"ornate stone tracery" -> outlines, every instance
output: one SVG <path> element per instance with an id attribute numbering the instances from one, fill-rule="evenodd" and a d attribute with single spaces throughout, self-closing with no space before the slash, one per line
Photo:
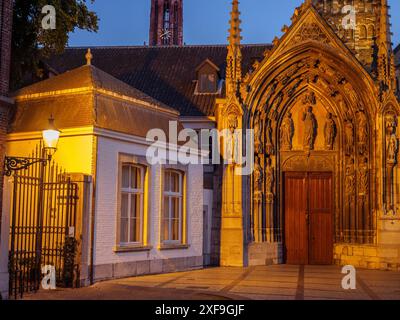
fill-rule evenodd
<path id="1" fill-rule="evenodd" d="M 347 73 L 336 65 L 335 61 L 321 56 L 314 58 L 302 57 L 302 62 L 292 62 L 280 70 L 276 70 L 276 77 L 272 76 L 270 81 L 249 96 L 249 106 L 256 106 L 255 101 L 264 101 L 261 108 L 253 108 L 252 113 L 260 113 L 260 119 L 264 119 L 264 145 L 263 152 L 268 160 L 276 164 L 274 168 L 276 178 L 274 183 L 278 185 L 283 174 L 290 166 L 283 167 L 283 161 L 302 151 L 313 161 L 321 153 L 326 152 L 339 161 L 332 168 L 338 187 L 335 193 L 336 237 L 336 241 L 351 242 L 370 242 L 374 240 L 371 206 L 370 153 L 370 125 L 367 114 L 368 110 L 348 77 L 343 75 Z M 282 212 L 276 207 L 277 201 L 272 209 L 274 216 L 276 233 L 282 232 L 279 223 Z M 291 165 L 295 170 L 300 170 L 304 164 L 303 170 L 309 170 L 309 162 L 298 165 Z M 263 210 L 267 211 L 267 191 L 265 187 Z M 266 179 L 267 166 L 264 165 L 264 178 Z M 296 108 L 296 101 L 302 102 Z M 340 195 L 345 191 L 345 197 Z M 282 238 L 280 235 L 274 239 Z"/>

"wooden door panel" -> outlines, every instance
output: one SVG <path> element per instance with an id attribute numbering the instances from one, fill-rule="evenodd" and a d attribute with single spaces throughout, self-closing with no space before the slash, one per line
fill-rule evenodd
<path id="1" fill-rule="evenodd" d="M 306 186 L 307 182 L 307 175 L 303 173 L 286 173 L 285 178 L 285 231 L 286 263 L 291 264 L 308 264 L 308 235 L 306 219 L 307 207 L 307 190 Z"/>
<path id="2" fill-rule="evenodd" d="M 332 199 L 333 192 L 332 187 L 332 175 L 327 173 L 310 173 L 308 182 L 309 192 L 309 246 L 309 260 L 310 264 L 332 264 L 333 256 L 333 232 Z"/>

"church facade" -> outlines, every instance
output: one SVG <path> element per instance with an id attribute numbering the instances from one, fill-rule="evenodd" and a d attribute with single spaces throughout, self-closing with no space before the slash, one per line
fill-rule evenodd
<path id="1" fill-rule="evenodd" d="M 232 5 L 228 45 L 187 46 L 183 44 L 183 0 L 152 0 L 149 46 L 80 48 L 67 48 L 65 53 L 43 62 L 49 79 L 24 88 L 15 94 L 17 110 L 8 140 L 10 150 L 29 149 L 18 147 L 22 143 L 33 147 L 31 131 L 45 112 L 53 112 L 66 140 L 76 136 L 76 143 L 62 142 L 57 156 L 71 172 L 81 172 L 94 177 L 91 220 L 98 238 L 87 242 L 85 262 L 86 278 L 91 271 L 95 281 L 108 278 L 195 268 L 205 265 L 238 266 L 281 264 L 351 265 L 371 269 L 400 270 L 400 170 L 398 161 L 399 145 L 399 78 L 400 50 L 392 48 L 388 5 L 386 0 L 352 1 L 357 23 L 351 27 L 352 19 L 341 13 L 346 1 L 308 0 L 295 10 L 291 25 L 282 27 L 283 35 L 271 44 L 250 45 L 242 43 L 239 1 L 233 0 Z M 180 129 L 253 130 L 254 143 L 242 142 L 243 151 L 250 149 L 255 164 L 251 175 L 240 174 L 244 169 L 240 163 L 211 164 L 202 166 L 146 168 L 144 142 L 146 130 L 161 127 L 168 131 L 168 121 L 178 121 Z M 135 248 L 116 246 L 121 235 L 120 167 L 136 161 L 133 167 L 149 173 L 151 188 L 143 189 L 143 199 L 151 199 L 145 227 L 142 236 L 145 241 Z M 175 172 L 187 188 L 177 197 L 183 199 L 185 228 L 180 236 L 182 241 L 166 246 L 160 237 L 162 224 L 164 169 Z M 78 154 L 83 145 L 80 136 L 87 136 L 90 149 L 97 138 L 104 141 L 88 153 L 85 170 L 68 153 Z M 84 101 L 77 95 L 79 90 L 89 89 L 95 93 Z M 52 98 L 38 109 L 38 100 Z M 171 190 L 165 190 L 168 196 L 178 196 Z M 90 260 L 93 249 L 97 257 Z M 68 146 L 68 151 L 62 151 L 62 145 Z M 98 262 L 90 272 L 93 261 Z M 144 266 L 146 271 L 136 272 Z"/>

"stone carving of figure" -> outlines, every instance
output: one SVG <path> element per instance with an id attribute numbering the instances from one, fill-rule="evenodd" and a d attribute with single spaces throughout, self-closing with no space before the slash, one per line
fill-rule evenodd
<path id="1" fill-rule="evenodd" d="M 328 113 L 324 128 L 325 142 L 325 148 L 328 150 L 333 150 L 335 138 L 336 136 L 336 126 L 335 122 L 331 113 Z"/>
<path id="2" fill-rule="evenodd" d="M 228 115 L 227 122 L 227 126 L 229 130 L 229 134 L 225 143 L 226 147 L 226 159 L 230 162 L 234 161 L 239 156 L 238 149 L 238 140 L 237 142 L 238 135 L 236 134 L 236 130 L 238 127 L 238 120 L 236 115 L 232 113 Z"/>
<path id="3" fill-rule="evenodd" d="M 254 124 L 254 140 L 255 138 L 254 148 L 256 153 L 259 154 L 263 153 L 262 142 L 262 134 L 263 130 L 262 127 L 262 123 L 259 116 L 256 116 Z"/>
<path id="4" fill-rule="evenodd" d="M 266 105 L 267 105 L 272 96 L 275 92 L 276 89 L 278 85 L 278 82 L 275 80 L 271 86 L 266 96 L 265 102 L 266 100 Z"/>
<path id="5" fill-rule="evenodd" d="M 353 151 L 354 141 L 354 129 L 353 125 L 351 121 L 347 120 L 345 123 L 345 151 L 346 155 L 351 155 Z"/>
<path id="6" fill-rule="evenodd" d="M 266 145 L 265 143 L 266 149 L 266 153 L 269 155 L 273 155 L 274 153 L 274 145 L 272 139 L 272 132 L 273 134 L 272 124 L 270 119 L 268 119 L 268 122 L 266 128 Z"/>
<path id="7" fill-rule="evenodd" d="M 363 196 L 367 194 L 369 189 L 369 180 L 368 163 L 368 159 L 366 158 L 364 158 L 362 163 L 359 169 L 359 184 L 358 189 L 359 195 Z"/>
<path id="8" fill-rule="evenodd" d="M 313 115 L 313 110 L 312 106 L 307 107 L 307 111 L 303 113 L 303 115 L 302 119 L 304 122 L 304 129 L 303 146 L 305 150 L 313 150 L 314 148 L 314 144 L 316 136 L 317 124 L 317 122 L 314 113 Z"/>
<path id="9" fill-rule="evenodd" d="M 396 164 L 397 159 L 398 147 L 398 142 L 397 138 L 395 134 L 392 134 L 389 139 L 388 143 L 387 152 L 387 163 L 390 164 Z"/>
<path id="10" fill-rule="evenodd" d="M 365 112 L 359 112 L 358 117 L 358 126 L 357 130 L 358 144 L 359 152 L 362 156 L 366 151 L 367 149 L 368 133 L 368 126 L 367 119 L 364 113 Z"/>
<path id="11" fill-rule="evenodd" d="M 294 125 L 291 112 L 288 112 L 282 122 L 280 129 L 280 142 L 282 150 L 291 150 L 292 148 L 292 140 L 294 133 Z"/>
<path id="12" fill-rule="evenodd" d="M 345 191 L 347 196 L 350 197 L 354 195 L 355 193 L 355 177 L 352 165 L 348 165 L 346 168 L 345 187 Z"/>
<path id="13" fill-rule="evenodd" d="M 278 116 L 278 110 L 283 100 L 284 96 L 283 92 L 280 92 L 277 96 L 273 103 L 272 108 L 271 106 L 272 112 L 272 117 L 276 120 Z"/>
<path id="14" fill-rule="evenodd" d="M 227 121 L 229 130 L 233 133 L 238 127 L 238 120 L 236 115 L 232 113 L 228 115 L 228 117 Z"/>
<path id="15" fill-rule="evenodd" d="M 274 169 L 271 164 L 271 159 L 269 158 L 267 158 L 266 170 L 265 170 L 266 188 L 266 193 L 269 194 L 273 194 L 273 185 L 275 180 L 274 179 Z"/>
<path id="16" fill-rule="evenodd" d="M 258 157 L 256 157 L 255 165 L 254 170 L 254 183 L 255 191 L 262 191 L 263 177 L 263 170 L 260 164 L 260 158 Z"/>
<path id="17" fill-rule="evenodd" d="M 387 134 L 389 138 L 388 138 L 386 154 L 386 160 L 388 165 L 394 165 L 397 163 L 398 145 L 398 140 L 396 136 L 396 124 L 393 120 L 388 122 L 387 127 Z"/>

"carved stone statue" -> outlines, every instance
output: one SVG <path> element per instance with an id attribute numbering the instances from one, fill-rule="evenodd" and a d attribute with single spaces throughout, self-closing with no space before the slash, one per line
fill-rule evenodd
<path id="1" fill-rule="evenodd" d="M 225 142 L 226 150 L 226 154 L 225 159 L 230 163 L 234 163 L 236 159 L 237 160 L 239 155 L 238 150 L 239 141 L 238 140 L 238 136 L 235 131 L 238 127 L 238 120 L 236 115 L 232 113 L 228 115 L 227 122 L 227 126 L 229 130 L 229 134 L 226 138 L 227 141 Z"/>
<path id="2" fill-rule="evenodd" d="M 369 187 L 369 178 L 368 163 L 368 159 L 366 158 L 364 158 L 362 163 L 359 168 L 359 172 L 358 191 L 359 195 L 364 196 L 368 193 Z"/>
<path id="3" fill-rule="evenodd" d="M 349 197 L 353 196 L 355 193 L 355 176 L 354 171 L 352 165 L 348 165 L 346 168 L 345 187 L 346 196 Z"/>
<path id="4" fill-rule="evenodd" d="M 358 144 L 358 150 L 361 155 L 365 154 L 367 150 L 368 134 L 368 126 L 367 119 L 364 113 L 365 112 L 359 112 L 358 117 L 358 126 L 357 130 Z"/>
<path id="5" fill-rule="evenodd" d="M 389 119 L 386 126 L 386 133 L 388 137 L 387 141 L 386 156 L 386 161 L 388 165 L 394 165 L 397 163 L 398 145 L 398 140 L 396 134 L 396 123 L 394 119 Z"/>
<path id="6" fill-rule="evenodd" d="M 304 129 L 303 146 L 305 150 L 313 150 L 314 148 L 314 144 L 316 136 L 317 126 L 317 121 L 314 114 L 313 113 L 313 106 L 308 106 L 307 111 L 303 113 L 303 115 L 302 119 L 304 122 Z"/>
<path id="7" fill-rule="evenodd" d="M 228 115 L 227 122 L 229 130 L 233 133 L 238 127 L 238 120 L 236 115 L 232 113 Z"/>
<path id="8" fill-rule="evenodd" d="M 255 165 L 254 170 L 254 185 L 255 191 L 262 191 L 263 177 L 263 170 L 260 164 L 260 158 L 258 157 L 256 157 Z"/>
<path id="9" fill-rule="evenodd" d="M 389 138 L 387 149 L 387 163 L 392 165 L 396 164 L 397 160 L 398 146 L 398 140 L 395 134 L 392 134 Z"/>
<path id="10" fill-rule="evenodd" d="M 288 112 L 282 122 L 280 129 L 280 139 L 281 149 L 284 150 L 291 150 L 292 148 L 292 140 L 294 133 L 294 125 L 291 112 Z"/>
<path id="11" fill-rule="evenodd" d="M 333 150 L 335 138 L 336 136 L 336 126 L 335 122 L 331 113 L 328 113 L 324 128 L 325 142 L 325 148 L 328 150 Z"/>
<path id="12" fill-rule="evenodd" d="M 265 171 L 266 189 L 266 193 L 269 194 L 273 194 L 273 185 L 275 180 L 274 173 L 274 169 L 271 164 L 271 159 L 269 158 L 267 158 L 267 162 Z"/>
<path id="13" fill-rule="evenodd" d="M 347 120 L 345 123 L 345 151 L 346 155 L 350 155 L 353 153 L 354 143 L 354 129 L 353 125 L 351 121 Z"/>
<path id="14" fill-rule="evenodd" d="M 256 116 L 253 128 L 254 130 L 254 138 L 255 140 L 254 147 L 256 154 L 260 154 L 263 153 L 262 136 L 263 129 L 262 128 L 262 123 L 260 120 L 259 116 Z"/>
<path id="15" fill-rule="evenodd" d="M 268 155 L 273 155 L 274 153 L 274 145 L 272 139 L 272 132 L 273 134 L 272 124 L 270 119 L 269 118 L 266 127 L 266 137 L 265 150 Z"/>
<path id="16" fill-rule="evenodd" d="M 276 120 L 278 116 L 278 111 L 281 104 L 283 100 L 284 96 L 283 92 L 280 92 L 277 96 L 273 103 L 271 108 L 272 110 L 272 117 Z"/>

